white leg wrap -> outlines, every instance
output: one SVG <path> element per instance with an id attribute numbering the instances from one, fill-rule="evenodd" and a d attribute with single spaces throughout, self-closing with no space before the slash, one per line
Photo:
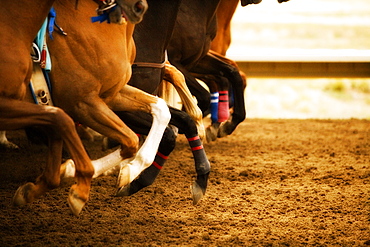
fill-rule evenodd
<path id="1" fill-rule="evenodd" d="M 71 159 L 69 159 L 62 165 L 65 166 L 65 171 L 64 178 L 76 177 L 75 176 L 75 165 L 73 160 Z"/>
<path id="2" fill-rule="evenodd" d="M 157 103 L 151 105 L 153 119 L 153 123 L 149 133 L 145 141 L 137 153 L 134 158 L 123 160 L 120 154 L 121 150 L 120 148 L 113 152 L 99 159 L 91 161 L 95 171 L 93 178 L 96 178 L 119 164 L 121 168 L 117 183 L 119 187 L 124 186 L 131 182 L 144 170 L 151 165 L 154 160 L 156 154 L 165 129 L 169 122 L 171 117 L 167 104 L 163 99 L 158 98 Z M 75 176 L 75 165 L 73 160 L 68 160 L 63 164 L 65 167 L 65 171 L 64 178 Z"/>
<path id="3" fill-rule="evenodd" d="M 91 161 L 95 171 L 93 177 L 94 178 L 95 178 L 101 175 L 105 172 L 119 165 L 122 160 L 122 158 L 120 154 L 121 149 L 120 148 L 115 151 L 99 159 Z M 65 168 L 64 178 L 74 177 L 75 175 L 75 165 L 73 161 L 74 160 L 68 159 L 62 166 L 66 167 Z"/>
<path id="4" fill-rule="evenodd" d="M 153 121 L 152 126 L 147 137 L 145 141 L 134 158 L 135 159 L 131 159 L 125 160 L 121 162 L 121 168 L 117 184 L 119 188 L 125 186 L 130 183 L 144 170 L 150 166 L 153 162 L 156 154 L 165 129 L 169 122 L 171 117 L 168 107 L 166 103 L 163 99 L 158 98 L 157 104 L 151 104 L 151 112 L 153 116 Z"/>
<path id="5" fill-rule="evenodd" d="M 99 176 L 105 172 L 119 165 L 122 160 L 122 158 L 120 154 L 121 150 L 121 148 L 118 148 L 117 150 L 97 160 L 94 160 L 93 159 L 92 164 L 95 170 L 93 177 L 94 178 L 98 177 Z"/>

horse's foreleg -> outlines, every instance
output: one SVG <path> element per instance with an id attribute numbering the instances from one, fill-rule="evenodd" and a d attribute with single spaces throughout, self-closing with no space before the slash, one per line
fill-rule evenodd
<path id="1" fill-rule="evenodd" d="M 118 191 L 117 196 L 127 196 L 131 195 L 152 184 L 161 170 L 173 149 L 174 149 L 176 141 L 176 137 L 173 131 L 170 127 L 167 127 L 164 133 L 159 146 L 158 151 L 151 165 L 147 168 L 134 180 L 128 185 L 122 188 Z M 122 119 L 124 119 L 126 124 L 133 130 L 137 133 L 144 135 L 148 135 L 152 124 L 152 115 L 139 112 L 131 113 L 133 112 L 116 112 L 118 116 Z"/>
<path id="2" fill-rule="evenodd" d="M 205 131 L 202 119 L 202 113 L 197 104 L 186 84 L 185 78 L 181 72 L 175 67 L 168 63 L 166 63 L 165 70 L 164 79 L 168 81 L 173 84 L 180 97 L 185 110 L 188 114 L 192 117 L 196 124 L 200 138 L 203 140 L 205 136 Z"/>
<path id="3" fill-rule="evenodd" d="M 164 100 L 146 93 L 132 86 L 127 85 L 120 91 L 120 97 L 114 100 L 111 105 L 113 110 L 118 111 L 138 111 L 150 112 L 153 117 L 153 121 L 152 126 L 145 141 L 134 158 L 125 160 L 121 162 L 121 168 L 117 183 L 118 188 L 118 192 L 133 181 L 144 170 L 152 164 L 158 148 L 160 141 L 161 140 L 166 127 L 170 120 L 171 116 L 167 105 Z"/>
<path id="4" fill-rule="evenodd" d="M 197 176 L 196 180 L 191 187 L 192 191 L 193 201 L 194 205 L 198 203 L 200 199 L 204 196 L 206 191 L 208 178 L 210 171 L 210 163 L 207 157 L 200 138 L 199 138 L 195 124 L 193 120 L 187 113 L 177 109 L 170 107 L 171 117 L 170 125 L 171 124 L 177 127 L 182 131 L 183 131 L 189 143 L 194 159 Z"/>
<path id="5" fill-rule="evenodd" d="M 99 159 L 92 161 L 95 172 L 93 177 L 97 177 L 109 170 L 119 165 L 123 159 L 134 157 L 138 149 L 138 138 L 136 135 L 112 110 L 100 97 L 87 97 L 84 101 L 79 104 L 79 109 L 74 111 L 80 122 L 103 135 L 108 137 L 118 142 L 121 146 L 120 148 L 108 155 Z M 62 165 L 62 178 L 75 176 L 75 172 L 74 161 L 69 160 Z M 120 102 L 121 98 L 119 94 L 118 99 L 113 99 L 112 101 L 115 106 L 111 107 L 117 107 L 118 103 L 115 102 Z M 126 102 L 129 106 L 132 102 Z"/>
<path id="6" fill-rule="evenodd" d="M 18 190 L 14 199 L 14 204 L 19 205 L 31 202 L 46 191 L 59 185 L 59 168 L 61 160 L 61 141 L 56 135 L 57 132 L 64 142 L 72 158 L 76 164 L 76 176 L 77 184 L 72 186 L 68 200 L 71 209 L 74 214 L 78 215 L 89 198 L 90 184 L 93 173 L 93 168 L 89 158 L 77 134 L 73 120 L 62 110 L 58 108 L 49 106 L 42 106 L 16 100 L 12 100 L 7 98 L 0 98 L 0 130 L 12 130 L 21 129 L 26 127 L 35 125 L 46 126 L 50 128 L 54 131 L 53 138 L 51 142 L 50 152 L 46 168 L 44 174 L 39 177 L 35 184 L 30 183 L 23 186 Z"/>

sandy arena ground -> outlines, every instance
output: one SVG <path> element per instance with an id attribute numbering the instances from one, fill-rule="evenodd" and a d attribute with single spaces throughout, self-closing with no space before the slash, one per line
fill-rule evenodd
<path id="1" fill-rule="evenodd" d="M 189 187 L 195 175 L 191 152 L 184 137 L 180 136 L 175 150 L 153 185 L 128 198 L 114 197 L 116 174 L 94 179 L 89 203 L 78 218 L 70 213 L 66 200 L 71 181 L 63 183 L 61 187 L 48 193 L 36 202 L 21 208 L 11 206 L 11 199 L 18 186 L 27 181 L 33 181 L 41 171 L 45 160 L 45 147 L 29 144 L 22 131 L 9 132 L 10 139 L 22 148 L 18 151 L 0 151 L 0 246 L 224 246 L 370 246 L 370 227 L 369 220 L 370 200 L 370 120 L 274 120 L 246 119 L 231 136 L 203 145 L 213 166 L 207 193 L 198 206 L 192 205 Z M 104 154 L 100 149 L 100 142 L 86 144 L 91 158 L 97 158 Z"/>

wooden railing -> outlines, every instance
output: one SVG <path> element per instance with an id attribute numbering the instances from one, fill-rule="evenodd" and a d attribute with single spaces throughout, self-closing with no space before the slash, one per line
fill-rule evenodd
<path id="1" fill-rule="evenodd" d="M 322 54 L 308 54 L 306 52 L 300 55 L 281 56 L 273 55 L 269 56 L 265 54 L 262 56 L 235 56 L 237 57 L 227 56 L 236 61 L 241 70 L 246 73 L 248 77 L 273 77 L 277 78 L 281 77 L 302 78 L 370 78 L 370 57 L 367 51 L 365 55 L 361 55 L 352 56 L 342 52 L 331 53 L 325 52 Z"/>

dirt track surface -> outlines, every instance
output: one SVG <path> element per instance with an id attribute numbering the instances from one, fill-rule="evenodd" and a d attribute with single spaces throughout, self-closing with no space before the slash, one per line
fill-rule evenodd
<path id="1" fill-rule="evenodd" d="M 114 197 L 116 174 L 98 178 L 93 181 L 91 199 L 78 218 L 70 213 L 66 200 L 71 182 L 64 182 L 61 187 L 48 193 L 40 199 L 22 208 L 16 208 L 11 205 L 11 199 L 18 186 L 27 180 L 32 182 L 40 172 L 45 161 L 44 155 L 46 148 L 29 144 L 21 131 L 9 132 L 10 139 L 21 146 L 21 151 L 0 151 L 0 246 L 171 246 L 175 245 L 192 246 L 370 246 L 370 120 L 268 120 L 248 119 L 230 136 L 204 146 L 212 165 L 212 171 L 207 193 L 198 206 L 192 205 L 189 187 L 195 176 L 191 152 L 184 136 L 179 136 L 176 148 L 153 185 L 128 198 Z M 86 144 L 90 157 L 96 158 L 101 156 L 100 143 Z"/>

